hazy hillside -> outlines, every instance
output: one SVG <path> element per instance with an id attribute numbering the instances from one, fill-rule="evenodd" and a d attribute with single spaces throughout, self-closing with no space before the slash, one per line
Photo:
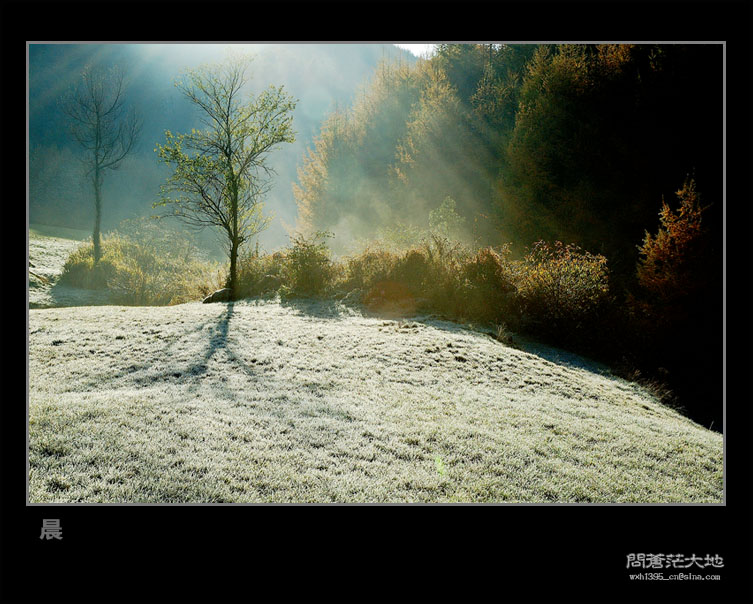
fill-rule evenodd
<path id="1" fill-rule="evenodd" d="M 164 131 L 183 132 L 196 126 L 196 114 L 172 84 L 181 71 L 223 57 L 224 45 L 200 44 L 194 45 L 32 44 L 29 53 L 30 222 L 50 224 L 85 229 L 91 228 L 92 192 L 84 181 L 81 166 L 76 159 L 78 150 L 67 134 L 65 118 L 57 101 L 88 62 L 122 66 L 130 76 L 128 101 L 140 110 L 144 123 L 141 139 L 136 154 L 128 159 L 118 171 L 108 174 L 105 184 L 104 229 L 114 228 L 123 219 L 149 213 L 168 174 L 157 162 L 154 145 L 164 139 Z M 293 226 L 297 210 L 291 189 L 306 148 L 310 146 L 326 114 L 337 106 L 347 106 L 352 102 L 360 86 L 365 85 L 382 58 L 405 62 L 415 62 L 413 55 L 392 45 L 347 44 L 271 45 L 241 45 L 256 56 L 251 71 L 251 89 L 257 92 L 271 84 L 282 85 L 299 101 L 293 118 L 298 140 L 273 156 L 272 164 L 279 174 L 265 207 L 278 218 L 262 236 L 262 243 L 272 248 L 288 242 L 282 221 Z"/>

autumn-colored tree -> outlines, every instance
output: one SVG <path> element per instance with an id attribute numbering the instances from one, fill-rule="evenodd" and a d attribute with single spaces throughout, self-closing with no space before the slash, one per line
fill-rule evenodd
<path id="1" fill-rule="evenodd" d="M 403 207 L 408 220 L 422 224 L 439 201 L 449 197 L 456 201 L 454 209 L 467 225 L 472 225 L 474 218 L 488 209 L 489 195 L 489 182 L 480 175 L 480 166 L 488 164 L 490 159 L 483 154 L 489 150 L 484 146 L 472 111 L 462 103 L 455 89 L 441 71 L 429 74 L 419 100 L 413 107 L 408 118 L 405 134 L 398 143 L 392 168 L 393 182 L 392 189 L 395 201 Z"/>
<path id="2" fill-rule="evenodd" d="M 683 341 L 690 340 L 694 348 L 702 340 L 714 337 L 721 298 L 719 253 L 714 245 L 712 231 L 704 223 L 703 218 L 709 206 L 703 206 L 694 180 L 690 177 L 676 193 L 679 204 L 675 211 L 663 200 L 659 214 L 660 226 L 655 236 L 647 232 L 639 249 L 640 257 L 635 270 L 639 289 L 629 300 L 646 338 L 665 342 L 670 359 L 676 357 Z"/>
<path id="3" fill-rule="evenodd" d="M 314 147 L 307 150 L 302 167 L 298 168 L 298 183 L 293 183 L 293 190 L 298 208 L 298 230 L 309 236 L 326 227 L 332 227 L 338 223 L 342 215 L 347 211 L 348 201 L 352 199 L 354 189 L 358 183 L 358 172 L 355 157 L 353 128 L 352 120 L 346 112 L 337 109 L 327 117 L 323 124 L 321 132 L 314 142 Z"/>
<path id="4" fill-rule="evenodd" d="M 659 214 L 661 225 L 656 235 L 646 232 L 643 243 L 639 248 L 640 258 L 637 268 L 637 276 L 639 284 L 658 303 L 669 304 L 688 297 L 707 285 L 704 281 L 704 271 L 708 266 L 708 244 L 707 231 L 702 222 L 702 216 L 706 208 L 701 205 L 694 178 L 689 178 L 676 193 L 679 203 L 678 209 L 674 212 L 664 200 Z"/>
<path id="5" fill-rule="evenodd" d="M 635 343 L 641 364 L 649 374 L 662 367 L 663 375 L 686 409 L 706 425 L 713 421 L 720 427 L 722 414 L 722 392 L 723 310 L 722 267 L 719 242 L 715 230 L 708 225 L 711 206 L 703 204 L 694 179 L 688 178 L 676 193 L 679 204 L 674 211 L 667 202 L 661 202 L 659 231 L 653 235 L 647 232 L 639 249 L 640 255 L 636 271 L 638 290 L 628 301 L 634 320 Z"/>

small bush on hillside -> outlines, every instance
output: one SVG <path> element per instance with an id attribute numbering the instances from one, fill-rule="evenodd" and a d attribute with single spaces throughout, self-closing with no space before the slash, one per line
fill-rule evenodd
<path id="1" fill-rule="evenodd" d="M 426 282 L 430 275 L 431 268 L 427 256 L 421 251 L 417 249 L 411 249 L 398 257 L 390 273 L 390 279 L 402 284 L 413 296 L 422 296 L 426 288 Z"/>
<path id="2" fill-rule="evenodd" d="M 422 244 L 400 252 L 391 251 L 381 248 L 371 248 L 347 260 L 344 280 L 342 286 L 343 290 L 361 292 L 360 299 L 372 308 L 400 304 L 407 310 L 432 312 L 454 318 L 483 322 L 512 321 L 515 310 L 515 302 L 512 265 L 508 259 L 509 247 L 505 246 L 497 250 L 486 248 L 472 254 L 460 244 L 435 234 L 424 240 Z"/>
<path id="3" fill-rule="evenodd" d="M 460 291 L 459 277 L 456 273 L 458 264 L 454 256 L 458 249 L 443 238 L 435 236 L 422 244 L 398 251 L 393 248 L 372 247 L 357 255 L 349 258 L 346 263 L 342 288 L 347 291 L 357 291 L 361 293 L 360 298 L 367 306 L 376 310 L 402 306 L 406 312 L 421 310 L 434 312 L 449 313 L 455 308 L 456 296 L 448 293 L 449 288 Z"/>
<path id="4" fill-rule="evenodd" d="M 522 313 L 523 326 L 535 333 L 566 341 L 581 336 L 590 328 L 595 327 L 595 320 L 599 312 L 609 301 L 607 260 L 604 256 L 591 254 L 574 245 L 565 245 L 559 241 L 551 244 L 539 240 L 520 263 L 516 283 L 519 303 Z"/>
<path id="5" fill-rule="evenodd" d="M 497 250 L 490 247 L 479 249 L 462 267 L 462 273 L 465 280 L 465 289 L 464 293 L 466 304 L 464 311 L 469 319 L 485 322 L 495 322 L 499 321 L 514 322 L 516 313 L 514 276 L 512 266 L 509 260 L 509 246 L 504 246 Z"/>
<path id="6" fill-rule="evenodd" d="M 363 303 L 368 306 L 380 286 L 388 281 L 397 259 L 397 254 L 376 244 L 371 244 L 359 253 L 348 256 L 342 261 L 342 278 L 338 286 L 340 296 L 345 300 L 351 303 Z"/>
<path id="7" fill-rule="evenodd" d="M 377 311 L 392 310 L 402 313 L 408 313 L 426 309 L 425 290 L 425 284 L 428 277 L 428 267 L 427 260 L 421 251 L 414 248 L 400 253 L 383 253 L 378 256 L 370 256 L 371 261 L 378 261 L 379 271 L 371 271 L 369 280 L 364 286 L 362 300 L 367 307 Z"/>
<path id="8" fill-rule="evenodd" d="M 286 250 L 282 272 L 283 282 L 281 293 L 286 296 L 294 297 L 317 296 L 324 295 L 331 291 L 339 272 L 339 267 L 335 266 L 331 259 L 331 253 L 326 243 L 326 239 L 334 235 L 327 232 L 318 232 L 308 238 L 303 235 L 297 235 L 291 240 L 292 245 Z"/>
<path id="9" fill-rule="evenodd" d="M 102 237 L 103 256 L 95 266 L 93 254 L 93 244 L 89 242 L 80 246 L 70 254 L 64 265 L 60 279 L 60 283 L 80 288 L 97 290 L 102 289 L 107 289 L 109 281 L 117 271 L 113 263 L 111 248 L 106 245 L 108 237 Z"/>
<path id="10" fill-rule="evenodd" d="M 286 259 L 285 255 L 279 251 L 272 254 L 259 254 L 255 252 L 239 258 L 238 262 L 237 283 L 237 294 L 239 298 L 273 294 L 279 291 L 283 283 L 283 272 Z"/>
<path id="11" fill-rule="evenodd" d="M 182 303 L 200 298 L 210 292 L 221 276 L 218 266 L 200 258 L 198 251 L 190 240 L 180 232 L 162 228 L 147 220 L 125 221 L 121 226 L 121 231 L 109 233 L 102 237 L 102 258 L 95 264 L 93 258 L 93 246 L 91 242 L 80 247 L 71 254 L 64 265 L 61 282 L 72 286 L 93 289 L 107 289 L 111 294 L 113 302 L 131 305 L 162 305 Z"/>
<path id="12" fill-rule="evenodd" d="M 440 313 L 453 317 L 462 317 L 466 302 L 465 297 L 466 291 L 463 273 L 463 266 L 467 261 L 469 254 L 462 244 L 432 233 L 428 240 L 424 242 L 421 252 L 425 255 L 428 273 L 425 279 L 424 293 L 433 309 Z"/>
<path id="13" fill-rule="evenodd" d="M 346 292 L 355 291 L 368 291 L 377 283 L 388 280 L 397 262 L 398 257 L 395 253 L 379 248 L 371 247 L 356 255 L 350 257 L 345 260 L 345 275 L 342 287 Z"/>

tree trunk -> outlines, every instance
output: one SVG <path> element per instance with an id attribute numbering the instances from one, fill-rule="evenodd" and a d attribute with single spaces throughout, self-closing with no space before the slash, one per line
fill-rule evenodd
<path id="1" fill-rule="evenodd" d="M 93 235 L 93 245 L 94 261 L 95 265 L 98 263 L 101 257 L 101 194 L 101 178 L 99 169 L 96 169 L 94 179 L 95 201 L 95 221 Z"/>
<path id="2" fill-rule="evenodd" d="M 231 291 L 230 297 L 231 301 L 236 299 L 237 271 L 237 259 L 239 248 L 240 238 L 238 230 L 238 187 L 237 180 L 232 168 L 232 163 L 230 167 L 231 199 L 231 210 L 232 226 L 231 243 L 230 266 L 230 282 L 229 287 Z"/>
<path id="3" fill-rule="evenodd" d="M 231 240 L 230 261 L 230 272 L 227 286 L 231 291 L 231 301 L 236 299 L 237 264 L 238 248 L 239 248 L 238 241 L 238 237 L 234 236 Z"/>

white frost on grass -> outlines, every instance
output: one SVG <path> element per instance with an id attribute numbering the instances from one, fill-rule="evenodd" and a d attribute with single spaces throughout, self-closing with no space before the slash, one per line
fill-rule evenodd
<path id="1" fill-rule="evenodd" d="M 661 405 L 638 386 L 597 371 L 587 363 L 521 351 L 454 324 L 427 319 L 391 320 L 366 316 L 333 303 L 244 301 L 231 304 L 187 304 L 169 307 L 85 307 L 30 310 L 30 501 L 35 502 L 376 502 L 722 502 L 722 438 Z"/>

